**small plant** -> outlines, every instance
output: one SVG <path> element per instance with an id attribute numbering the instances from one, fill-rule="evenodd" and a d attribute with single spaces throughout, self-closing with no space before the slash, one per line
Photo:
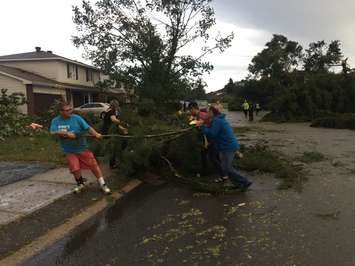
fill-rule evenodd
<path id="1" fill-rule="evenodd" d="M 316 119 L 313 121 L 311 126 L 314 127 L 332 128 L 341 129 L 355 129 L 355 114 L 351 113 L 341 114 L 336 114 L 332 113 L 334 114 L 329 114 Z"/>
<path id="2" fill-rule="evenodd" d="M 307 163 L 312 163 L 319 162 L 325 160 L 325 159 L 324 155 L 318 152 L 314 151 L 312 152 L 304 152 L 302 157 L 297 158 L 297 159 L 302 162 Z"/>

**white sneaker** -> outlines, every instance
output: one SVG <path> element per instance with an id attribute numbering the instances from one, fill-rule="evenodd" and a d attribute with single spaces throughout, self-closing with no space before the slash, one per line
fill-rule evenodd
<path id="1" fill-rule="evenodd" d="M 111 194 L 111 190 L 109 189 L 107 185 L 102 185 L 101 187 L 102 191 L 106 194 Z"/>
<path id="2" fill-rule="evenodd" d="M 73 192 L 76 194 L 81 192 L 81 191 L 85 189 L 85 185 L 83 184 L 79 184 L 81 185 L 77 185 L 74 189 Z"/>

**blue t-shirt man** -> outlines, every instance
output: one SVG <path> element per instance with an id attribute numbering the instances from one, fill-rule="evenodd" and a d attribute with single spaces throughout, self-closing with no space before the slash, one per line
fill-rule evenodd
<path id="1" fill-rule="evenodd" d="M 87 143 L 86 137 L 83 136 L 83 133 L 91 127 L 88 124 L 81 116 L 75 114 L 71 114 L 68 118 L 64 118 L 61 116 L 57 116 L 52 120 L 50 128 L 50 132 L 71 132 L 77 135 L 75 139 L 66 138 L 62 137 L 59 138 L 61 147 L 65 153 L 79 153 L 88 148 Z"/>

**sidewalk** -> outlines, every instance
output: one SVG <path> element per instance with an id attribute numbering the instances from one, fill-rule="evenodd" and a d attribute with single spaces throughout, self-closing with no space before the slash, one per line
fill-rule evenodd
<path id="1" fill-rule="evenodd" d="M 50 170 L 44 173 L 38 174 L 24 180 L 0 187 L 0 226 L 7 224 L 22 217 L 30 214 L 37 210 L 46 206 L 52 203 L 58 199 L 72 192 L 75 185 L 75 182 L 72 176 L 69 172 L 67 168 L 55 168 L 57 169 Z M 89 184 L 97 181 L 90 171 L 86 171 L 83 176 L 88 179 Z"/>

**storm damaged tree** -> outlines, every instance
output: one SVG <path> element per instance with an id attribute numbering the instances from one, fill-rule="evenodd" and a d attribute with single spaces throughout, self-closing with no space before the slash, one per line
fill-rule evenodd
<path id="1" fill-rule="evenodd" d="M 74 45 L 84 47 L 88 58 L 92 60 L 95 65 L 101 68 L 117 80 L 122 81 L 136 88 L 139 95 L 143 98 L 150 98 L 157 102 L 168 101 L 181 98 L 193 87 L 193 83 L 199 80 L 202 74 L 211 71 L 214 67 L 208 62 L 204 61 L 204 57 L 215 50 L 222 52 L 229 47 L 233 38 L 233 33 L 226 36 L 219 35 L 212 37 L 209 32 L 215 24 L 214 11 L 210 4 L 212 0 L 178 0 L 174 1 L 162 0 L 100 0 L 93 4 L 87 1 L 82 1 L 82 7 L 73 7 L 74 15 L 73 19 L 77 27 L 78 33 L 73 39 Z M 193 44 L 194 55 L 188 54 Z M 198 46 L 199 53 L 195 52 Z"/>

